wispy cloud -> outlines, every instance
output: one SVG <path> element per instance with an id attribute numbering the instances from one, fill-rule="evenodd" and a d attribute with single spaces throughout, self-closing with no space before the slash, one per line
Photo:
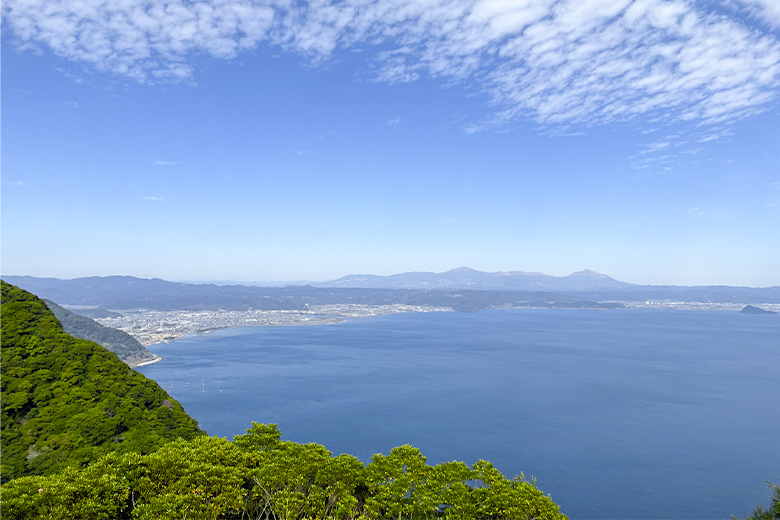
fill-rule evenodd
<path id="1" fill-rule="evenodd" d="M 74 75 L 70 70 L 64 69 L 61 67 L 56 67 L 55 70 L 61 73 L 65 77 L 78 84 L 82 84 L 86 81 L 82 78 Z"/>
<path id="2" fill-rule="evenodd" d="M 654 153 L 660 150 L 667 148 L 671 143 L 670 141 L 657 141 L 646 146 L 646 148 L 639 153 L 642 154 Z"/>
<path id="3" fill-rule="evenodd" d="M 168 161 L 156 160 L 155 163 L 156 165 L 165 166 L 172 166 L 178 164 L 178 161 Z"/>
<path id="4" fill-rule="evenodd" d="M 700 124 L 725 123 L 757 113 L 777 97 L 780 83 L 780 42 L 774 28 L 780 27 L 780 3 L 775 0 L 729 0 L 739 8 L 716 14 L 708 3 L 679 0 L 397 0 L 392 2 L 373 0 L 278 2 L 274 0 L 174 0 L 164 3 L 135 0 L 112 2 L 57 0 L 8 0 L 3 3 L 3 20 L 22 46 L 46 45 L 59 55 L 144 82 L 180 80 L 192 77 L 191 55 L 204 54 L 226 60 L 264 43 L 304 55 L 317 64 L 341 49 L 362 50 L 378 82 L 411 82 L 426 76 L 451 84 L 466 83 L 469 90 L 486 94 L 494 106 L 493 117 L 469 126 L 466 131 L 495 127 L 512 121 L 530 119 L 545 125 L 570 124 L 601 124 L 644 116 L 657 121 L 688 121 Z"/>
<path id="5" fill-rule="evenodd" d="M 780 3 L 776 0 L 737 0 L 738 3 L 744 6 L 750 11 L 752 15 L 762 20 L 772 27 L 776 28 L 780 28 Z"/>
<path id="6" fill-rule="evenodd" d="M 731 135 L 734 133 L 729 129 L 724 127 L 722 128 L 714 128 L 709 131 L 702 134 L 697 137 L 697 142 L 702 143 L 710 142 L 719 140 Z"/>
<path id="7" fill-rule="evenodd" d="M 734 133 L 727 125 L 711 125 L 705 126 L 699 125 L 692 128 L 685 128 L 682 133 L 670 133 L 662 136 L 658 135 L 661 129 L 657 128 L 650 132 L 654 134 L 655 140 L 646 142 L 638 145 L 639 149 L 636 153 L 628 158 L 629 163 L 633 169 L 653 174 L 681 171 L 682 167 L 700 167 L 711 159 L 709 155 L 705 153 L 707 143 L 719 140 L 729 140 Z"/>
<path id="8" fill-rule="evenodd" d="M 387 120 L 386 123 L 387 126 L 393 126 L 401 124 L 402 120 L 403 119 L 399 116 L 395 117 Z"/>
<path id="9" fill-rule="evenodd" d="M 152 196 L 146 196 L 145 195 L 144 200 L 153 201 L 163 201 L 164 199 L 160 197 Z"/>

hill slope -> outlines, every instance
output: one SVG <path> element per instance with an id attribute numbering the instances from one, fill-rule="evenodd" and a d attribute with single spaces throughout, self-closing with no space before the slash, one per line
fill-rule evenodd
<path id="1" fill-rule="evenodd" d="M 124 362 L 131 366 L 158 359 L 154 354 L 140 344 L 137 340 L 127 333 L 119 330 L 104 326 L 87 317 L 76 314 L 64 308 L 49 300 L 44 300 L 46 305 L 58 320 L 65 332 L 75 337 L 94 342 L 114 353 Z"/>
<path id="2" fill-rule="evenodd" d="M 110 452 L 151 452 L 166 442 L 178 438 L 190 439 L 203 433 L 192 418 L 157 384 L 131 369 L 112 353 L 92 342 L 75 338 L 65 333 L 52 313 L 38 297 L 2 281 L 2 320 L 0 388 L 2 392 L 2 465 L 0 472 L 3 481 L 27 474 L 49 474 L 70 465 L 79 466 Z"/>

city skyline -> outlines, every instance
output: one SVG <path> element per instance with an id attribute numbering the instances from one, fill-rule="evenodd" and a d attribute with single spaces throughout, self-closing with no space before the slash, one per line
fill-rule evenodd
<path id="1" fill-rule="evenodd" d="M 124 275 L 180 281 L 325 281 L 352 274 L 388 275 L 416 271 L 443 272 L 463 265 L 484 272 L 523 271 L 562 277 L 587 268 L 635 284 L 780 286 L 780 6 L 769 0 L 698 1 L 668 0 L 466 0 L 309 2 L 298 4 L 241 0 L 190 2 L 87 2 L 10 0 L 2 6 L 2 274 L 60 278 Z"/>

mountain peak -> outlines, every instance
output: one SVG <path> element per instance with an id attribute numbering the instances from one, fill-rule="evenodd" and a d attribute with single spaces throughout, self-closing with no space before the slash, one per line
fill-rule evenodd
<path id="1" fill-rule="evenodd" d="M 612 279 L 609 276 L 589 269 L 586 269 L 581 271 L 575 272 L 568 276 L 586 277 L 606 279 Z"/>
<path id="2" fill-rule="evenodd" d="M 455 268 L 448 271 L 446 272 L 449 273 L 476 273 L 480 272 L 476 270 L 466 266 L 462 266 L 462 267 Z"/>

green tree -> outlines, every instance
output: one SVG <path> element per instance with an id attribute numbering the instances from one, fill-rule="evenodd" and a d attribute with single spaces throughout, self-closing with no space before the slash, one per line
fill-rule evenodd
<path id="1" fill-rule="evenodd" d="M 522 477 L 508 480 L 490 463 L 481 461 L 470 467 L 461 462 L 447 462 L 431 467 L 418 449 L 408 445 L 393 449 L 386 455 L 376 454 L 367 467 L 350 455 L 334 456 L 322 446 L 282 441 L 275 425 L 255 424 L 237 441 L 205 437 L 170 442 L 151 454 L 111 452 L 83 468 L 71 467 L 52 475 L 23 477 L 11 480 L 0 489 L 3 518 L 55 519 L 122 518 L 171 520 L 184 518 L 207 519 L 321 520 L 390 519 L 527 519 L 566 520 L 555 504 Z"/>
<path id="2" fill-rule="evenodd" d="M 77 520 L 86 519 L 105 520 L 118 518 L 126 507 L 130 491 L 127 481 L 114 472 L 103 472 L 104 468 L 97 464 L 82 470 L 70 467 L 57 474 L 46 476 L 32 476 L 15 479 L 4 484 L 0 490 L 2 505 L 3 518 L 28 519 Z"/>
<path id="3" fill-rule="evenodd" d="M 134 493 L 135 509 L 132 516 L 141 519 L 172 519 L 184 518 L 215 519 L 227 514 L 236 513 L 243 509 L 243 502 L 245 475 L 245 455 L 239 448 L 225 439 L 214 437 L 201 437 L 189 441 L 181 440 L 167 444 L 155 452 L 140 459 L 130 484 Z"/>
<path id="4" fill-rule="evenodd" d="M 234 440 L 235 444 L 245 450 L 258 451 L 270 451 L 278 448 L 281 444 L 281 433 L 276 424 L 272 423 L 268 424 L 261 424 L 253 421 L 250 428 L 246 430 L 246 434 L 234 436 Z"/>
<path id="5" fill-rule="evenodd" d="M 176 401 L 154 382 L 131 369 L 112 353 L 89 341 L 77 339 L 65 333 L 43 302 L 31 294 L 2 281 L 0 388 L 2 395 L 2 465 L 0 473 L 3 482 L 19 476 L 52 474 L 70 466 L 84 465 L 112 451 L 150 453 L 170 440 L 193 437 L 204 434 Z"/>
<path id="6" fill-rule="evenodd" d="M 375 454 L 367 468 L 369 497 L 367 501 L 367 511 L 373 518 L 402 518 L 427 517 L 433 514 L 439 503 L 437 490 L 428 480 L 432 473 L 432 468 L 426 464 L 426 459 L 417 448 L 407 445 L 391 449 L 388 455 Z"/>

